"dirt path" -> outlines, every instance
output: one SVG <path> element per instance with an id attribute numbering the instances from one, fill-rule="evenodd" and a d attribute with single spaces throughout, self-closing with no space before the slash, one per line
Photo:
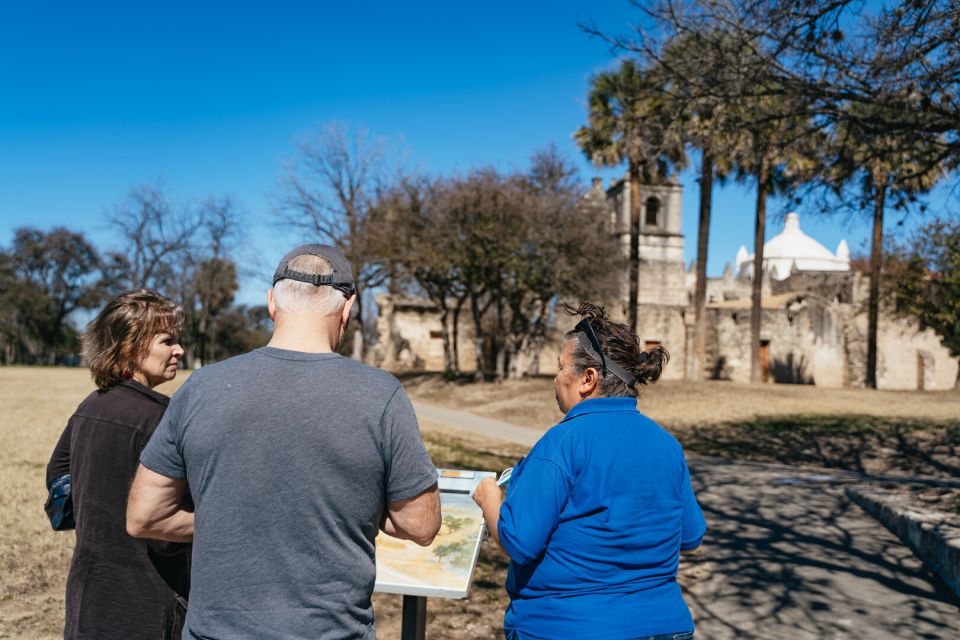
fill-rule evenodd
<path id="1" fill-rule="evenodd" d="M 495 438 L 527 447 L 532 447 L 542 434 L 543 430 L 524 427 L 462 411 L 450 409 L 439 406 L 418 401 L 413 401 L 414 407 L 418 417 L 488 438 Z"/>
<path id="2" fill-rule="evenodd" d="M 711 526 L 701 552 L 684 558 L 686 575 L 685 594 L 696 620 L 699 636 L 707 638 L 789 638 L 795 640 L 822 638 L 960 638 L 960 603 L 923 566 L 908 548 L 844 495 L 843 485 L 869 479 L 861 474 L 691 456 L 689 461 L 699 501 Z M 539 431 L 468 413 L 415 402 L 418 415 L 454 428 L 529 446 Z"/>

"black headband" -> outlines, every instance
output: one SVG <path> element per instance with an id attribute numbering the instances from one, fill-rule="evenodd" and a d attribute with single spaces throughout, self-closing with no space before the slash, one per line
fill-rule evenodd
<path id="1" fill-rule="evenodd" d="M 629 373 L 615 362 L 607 362 L 597 337 L 590 323 L 588 318 L 584 318 L 575 327 L 579 344 L 593 360 L 601 364 L 604 375 L 607 369 L 631 388 L 635 388 L 637 377 Z M 645 362 L 648 356 L 646 352 L 640 351 L 640 363 Z"/>

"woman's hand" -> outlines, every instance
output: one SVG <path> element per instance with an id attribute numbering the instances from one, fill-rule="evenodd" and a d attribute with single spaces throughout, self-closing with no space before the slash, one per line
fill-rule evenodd
<path id="1" fill-rule="evenodd" d="M 496 483 L 495 479 L 491 477 L 486 477 L 479 483 L 472 494 L 472 498 L 481 509 L 486 511 L 485 505 L 492 500 L 497 500 L 495 505 L 498 509 L 502 501 L 502 497 L 500 488 Z"/>

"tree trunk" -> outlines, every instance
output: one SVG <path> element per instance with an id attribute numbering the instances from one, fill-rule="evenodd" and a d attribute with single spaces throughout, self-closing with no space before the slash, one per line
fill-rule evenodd
<path id="1" fill-rule="evenodd" d="M 484 338 L 482 326 L 482 317 L 483 313 L 476 295 L 472 294 L 470 296 L 472 318 L 474 323 L 475 329 L 476 371 L 474 376 L 475 380 L 480 381 L 484 380 Z"/>
<path id="2" fill-rule="evenodd" d="M 638 163 L 631 162 L 629 168 L 630 190 L 630 248 L 629 271 L 628 316 L 628 324 L 636 332 L 638 328 L 638 303 L 639 269 L 640 259 L 639 255 L 640 233 L 640 168 Z"/>
<path id="3" fill-rule="evenodd" d="M 763 251 L 765 232 L 766 202 L 768 187 L 768 163 L 764 158 L 761 162 L 757 177 L 757 191 L 755 229 L 755 253 L 752 286 L 752 300 L 750 321 L 751 335 L 751 382 L 761 382 L 760 357 L 761 301 L 761 293 L 763 266 Z"/>
<path id="4" fill-rule="evenodd" d="M 539 361 L 544 339 L 544 327 L 549 299 L 541 299 L 540 306 L 534 332 L 532 332 L 532 337 L 528 344 L 528 357 L 529 363 L 526 370 L 527 375 L 536 376 L 540 374 Z"/>
<path id="5" fill-rule="evenodd" d="M 690 374 L 693 381 L 703 379 L 703 368 L 705 360 L 706 327 L 705 306 L 706 302 L 708 245 L 712 199 L 713 167 L 713 156 L 707 148 L 702 151 L 699 191 L 699 220 L 696 271 L 696 284 L 694 300 L 695 311 L 693 356 Z"/>
<path id="6" fill-rule="evenodd" d="M 452 349 L 454 366 L 453 371 L 458 377 L 461 372 L 459 362 L 459 318 L 462 307 L 466 300 L 466 294 L 458 298 L 453 315 L 452 340 Z"/>
<path id="7" fill-rule="evenodd" d="M 502 300 L 498 295 L 496 310 L 496 330 L 494 336 L 494 350 L 493 350 L 495 361 L 494 371 L 495 379 L 499 382 L 504 380 L 507 376 L 507 367 L 508 361 L 506 352 L 509 338 L 506 334 L 503 319 L 503 305 Z"/>
<path id="8" fill-rule="evenodd" d="M 448 323 L 450 311 L 444 303 L 441 307 L 440 323 L 441 321 L 441 335 L 443 344 L 444 364 L 444 373 L 448 374 L 453 371 L 451 342 L 450 337 L 450 333 L 448 327 Z"/>
<path id="9" fill-rule="evenodd" d="M 867 360 L 865 384 L 867 388 L 877 388 L 877 344 L 880 284 L 882 265 L 883 222 L 885 203 L 886 183 L 877 186 L 871 250 L 871 268 L 868 310 Z"/>

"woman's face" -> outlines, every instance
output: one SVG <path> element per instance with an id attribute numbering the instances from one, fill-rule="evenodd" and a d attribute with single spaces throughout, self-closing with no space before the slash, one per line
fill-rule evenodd
<path id="1" fill-rule="evenodd" d="M 163 332 L 155 335 L 148 344 L 148 348 L 133 374 L 132 378 L 148 387 L 153 388 L 176 377 L 178 366 L 178 360 L 185 353 L 179 342 L 179 336 Z"/>
<path id="2" fill-rule="evenodd" d="M 557 404 L 561 412 L 565 414 L 582 399 L 580 393 L 581 381 L 580 377 L 574 374 L 572 352 L 574 348 L 574 339 L 569 339 L 565 343 L 558 360 L 558 371 L 554 380 Z"/>

